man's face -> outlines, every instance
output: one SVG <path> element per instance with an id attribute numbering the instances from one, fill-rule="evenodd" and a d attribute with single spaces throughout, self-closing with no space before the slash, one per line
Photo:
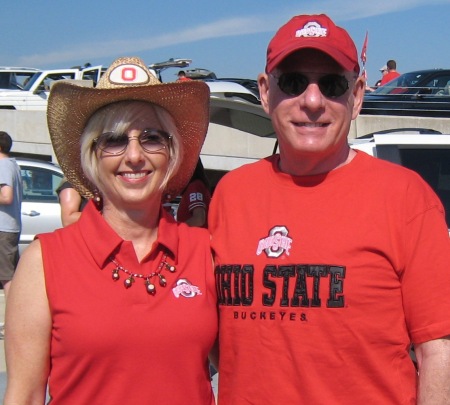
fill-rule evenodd
<path id="1" fill-rule="evenodd" d="M 305 49 L 288 56 L 275 70 L 268 75 L 260 75 L 259 80 L 262 104 L 266 112 L 271 116 L 273 125 L 278 137 L 282 161 L 286 163 L 290 160 L 293 165 L 298 158 L 311 158 L 323 160 L 334 159 L 337 154 L 348 153 L 347 137 L 352 119 L 356 118 L 360 109 L 364 92 L 364 80 L 356 77 L 356 73 L 344 71 L 342 67 L 329 56 L 319 51 L 311 49 Z M 296 96 L 288 95 L 279 88 L 278 79 L 282 74 L 294 72 L 302 73 L 309 83 L 304 92 Z M 335 74 L 343 76 L 347 79 L 349 88 L 343 95 L 336 97 L 328 97 L 321 92 L 319 84 L 321 78 L 330 74 Z"/>

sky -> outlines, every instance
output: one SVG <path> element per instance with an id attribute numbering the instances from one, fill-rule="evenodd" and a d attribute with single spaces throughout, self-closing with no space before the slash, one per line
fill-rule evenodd
<path id="1" fill-rule="evenodd" d="M 344 0 L 197 0 L 193 1 L 169 0 L 132 0 L 120 1 L 104 0 L 88 1 L 44 0 L 36 1 L 16 0 L 10 2 L 0 24 L 0 66 L 19 66 L 46 69 L 66 68 L 87 63 L 108 66 L 115 58 L 123 56 L 139 56 L 148 64 L 165 61 L 171 58 L 187 58 L 193 60 L 189 68 L 203 68 L 215 72 L 216 76 L 254 79 L 264 70 L 267 45 L 277 29 L 295 15 L 325 13 L 350 33 L 360 54 L 367 32 L 368 39 L 366 70 L 369 84 L 374 84 L 380 77 L 379 69 L 390 59 L 397 60 L 397 70 L 402 73 L 428 68 L 450 68 L 450 0 L 372 0 L 366 1 Z M 163 82 L 176 80 L 177 68 L 163 71 Z"/>

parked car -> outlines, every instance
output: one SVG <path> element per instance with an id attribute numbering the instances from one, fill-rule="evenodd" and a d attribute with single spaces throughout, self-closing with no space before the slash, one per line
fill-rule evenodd
<path id="1" fill-rule="evenodd" d="M 206 80 L 205 83 L 209 86 L 210 90 L 211 99 L 216 98 L 220 98 L 230 100 L 234 100 L 258 105 L 262 104 L 260 102 L 259 95 L 257 95 L 246 87 L 234 81 L 210 80 Z"/>
<path id="2" fill-rule="evenodd" d="M 415 171 L 421 175 L 433 189 L 440 198 L 445 208 L 447 222 L 450 228 L 450 134 L 441 134 L 436 131 L 428 131 L 412 129 L 403 129 L 396 132 L 383 131 L 379 133 L 370 134 L 366 137 L 358 138 L 350 140 L 351 148 L 362 150 L 373 156 L 399 164 Z"/>
<path id="3" fill-rule="evenodd" d="M 56 190 L 62 181 L 63 173 L 59 166 L 50 162 L 38 160 L 16 157 L 16 160 L 20 167 L 21 171 L 23 187 L 22 214 L 22 229 L 19 246 L 19 251 L 22 252 L 34 238 L 37 233 L 50 232 L 58 228 L 62 227 L 59 202 Z"/>
<path id="4" fill-rule="evenodd" d="M 15 110 L 38 110 L 45 111 L 47 107 L 47 101 L 52 84 L 59 80 L 79 80 L 87 85 L 91 85 L 96 82 L 100 78 L 103 71 L 102 66 L 89 66 L 83 69 L 76 68 L 36 71 L 26 82 L 24 81 L 21 86 L 16 86 L 13 89 L 0 91 L 0 109 Z"/>
<path id="5" fill-rule="evenodd" d="M 22 90 L 30 79 L 34 74 L 39 72 L 39 70 L 34 68 L 18 67 L 0 67 L 0 91 L 5 90 Z"/>
<path id="6" fill-rule="evenodd" d="M 409 116 L 432 117 L 446 117 L 450 118 L 450 69 L 431 69 L 412 72 L 403 74 L 385 85 L 377 88 L 374 92 L 366 93 L 362 107 L 361 114 L 376 115 L 390 115 Z"/>

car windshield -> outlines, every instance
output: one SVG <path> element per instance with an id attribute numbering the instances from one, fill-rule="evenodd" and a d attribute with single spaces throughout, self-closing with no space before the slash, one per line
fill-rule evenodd
<path id="1" fill-rule="evenodd" d="M 32 87 L 34 83 L 39 77 L 41 73 L 39 72 L 37 72 L 31 77 L 25 85 L 24 88 L 24 90 L 29 91 L 31 87 Z"/>
<path id="2" fill-rule="evenodd" d="M 18 70 L 19 71 L 0 71 L 0 89 L 11 90 L 22 90 L 29 81 L 32 76 L 35 73 L 31 72 L 22 71 Z"/>
<path id="3" fill-rule="evenodd" d="M 421 87 L 416 85 L 422 80 L 424 75 L 420 73 L 407 73 L 400 76 L 388 83 L 383 86 L 378 87 L 372 94 L 388 94 L 411 93 L 417 93 Z"/>
<path id="4" fill-rule="evenodd" d="M 419 94 L 423 96 L 428 95 L 441 97 L 450 95 L 450 70 L 434 70 L 430 71 L 412 72 L 401 75 L 385 85 L 379 87 L 373 92 L 368 95 L 417 95 Z"/>

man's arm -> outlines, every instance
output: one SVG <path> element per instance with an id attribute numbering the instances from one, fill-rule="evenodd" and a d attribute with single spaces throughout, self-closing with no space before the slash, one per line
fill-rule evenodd
<path id="1" fill-rule="evenodd" d="M 3 185 L 0 185 L 0 204 L 3 205 L 8 205 L 12 204 L 13 200 L 13 187 L 5 184 L 1 184 Z"/>
<path id="2" fill-rule="evenodd" d="M 450 404 L 450 335 L 439 339 L 433 340 L 416 345 L 415 348 L 419 371 L 419 378 L 417 398 L 417 405 L 445 405 Z"/>

